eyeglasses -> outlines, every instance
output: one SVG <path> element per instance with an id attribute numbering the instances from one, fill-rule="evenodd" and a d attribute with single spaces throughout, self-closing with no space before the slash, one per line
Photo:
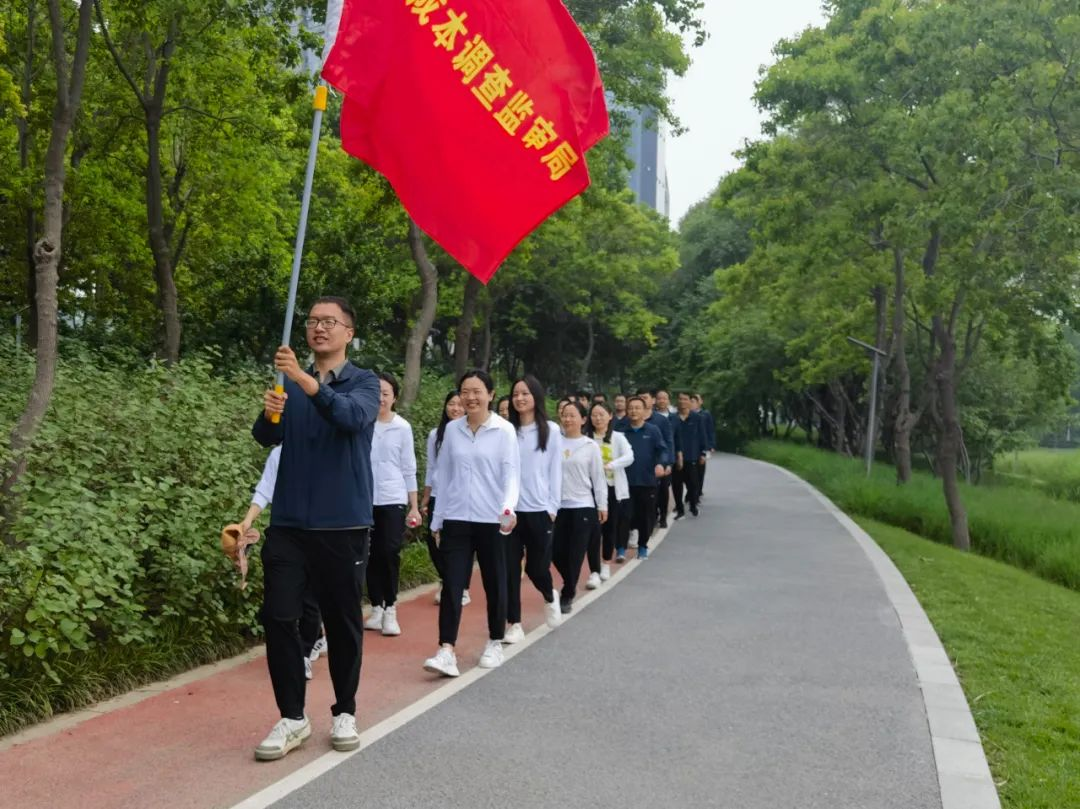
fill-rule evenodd
<path id="1" fill-rule="evenodd" d="M 320 325 L 327 331 L 331 331 L 340 323 L 347 328 L 351 328 L 347 324 L 334 318 L 309 318 L 304 321 L 305 325 L 308 330 L 313 330 Z"/>

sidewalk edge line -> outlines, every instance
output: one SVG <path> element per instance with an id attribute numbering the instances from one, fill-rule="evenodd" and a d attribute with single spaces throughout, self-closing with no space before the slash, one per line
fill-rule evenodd
<path id="1" fill-rule="evenodd" d="M 744 459 L 770 467 L 803 485 L 847 531 L 863 550 L 878 576 L 900 624 L 926 711 L 943 809 L 1001 809 L 1001 804 L 969 704 L 945 650 L 927 615 L 900 571 L 872 537 L 813 485 L 786 468 L 753 458 Z M 942 684 L 938 678 L 927 678 L 929 665 L 919 661 L 917 650 L 928 650 L 933 657 L 948 659 L 948 670 L 952 673 L 951 682 Z M 965 720 L 975 731 L 974 738 L 959 739 L 939 735 L 933 729 L 944 727 L 956 712 L 962 712 Z M 945 708 L 935 700 L 928 700 L 928 685 L 931 691 L 947 691 L 953 708 Z M 921 635 L 916 637 L 913 632 L 916 624 Z"/>
<path id="2" fill-rule="evenodd" d="M 233 805 L 230 809 L 264 809 L 349 760 L 391 733 L 445 701 L 489 674 L 498 670 L 474 667 L 384 720 L 360 733 L 360 745 L 357 750 L 346 753 L 330 751 L 278 781 Z M 621 573 L 596 590 L 588 591 L 574 601 L 574 611 L 563 618 L 564 622 L 574 619 L 582 611 L 624 579 L 639 566 L 640 562 L 635 558 L 624 565 Z M 514 645 L 504 645 L 504 660 L 508 661 L 554 631 L 544 623 L 527 634 L 523 640 Z M 670 531 L 669 527 L 657 531 L 649 541 L 650 552 L 662 543 Z"/>

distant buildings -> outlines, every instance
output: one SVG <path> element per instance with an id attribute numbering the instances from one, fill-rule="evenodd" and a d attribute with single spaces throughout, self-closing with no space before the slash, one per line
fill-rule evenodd
<path id="1" fill-rule="evenodd" d="M 631 135 L 627 153 L 634 165 L 629 183 L 637 201 L 668 217 L 670 209 L 670 198 L 666 165 L 666 140 L 654 110 L 628 110 L 631 121 Z"/>

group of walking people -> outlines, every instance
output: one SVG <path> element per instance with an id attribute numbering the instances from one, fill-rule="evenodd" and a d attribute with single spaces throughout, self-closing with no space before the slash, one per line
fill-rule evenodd
<path id="1" fill-rule="evenodd" d="M 503 663 L 503 645 L 522 641 L 522 582 L 527 578 L 543 599 L 546 624 L 556 628 L 573 606 L 584 564 L 588 561 L 587 589 L 595 589 L 611 577 L 611 565 L 625 562 L 631 548 L 645 561 L 653 530 L 666 524 L 674 491 L 674 519 L 698 514 L 706 459 L 715 446 L 715 427 L 696 393 L 680 392 L 673 410 L 667 391 L 642 390 L 608 404 L 603 394 L 578 393 L 558 401 L 558 423 L 549 419 L 544 386 L 532 375 L 521 376 L 497 404 L 493 379 L 484 370 L 469 370 L 446 396 L 440 422 L 428 435 L 423 493 L 419 493 L 412 426 L 393 410 L 400 391 L 394 375 L 358 369 L 345 358 L 355 327 L 355 313 L 344 299 L 324 296 L 315 302 L 304 324 L 315 364 L 302 370 L 290 348 L 279 348 L 274 364 L 285 377 L 284 392 L 267 391 L 252 435 L 272 450 L 242 527 L 246 529 L 270 502 L 274 503 L 261 552 L 264 576 L 263 618 L 269 671 L 281 718 L 254 752 L 257 760 L 278 760 L 309 736 L 312 728 L 304 712 L 305 678 L 311 678 L 311 662 L 325 652 L 335 693 L 331 742 L 335 750 L 348 751 L 360 746 L 355 717 L 364 628 L 394 637 L 403 631 L 396 610 L 401 549 L 407 530 L 428 519 L 428 547 L 442 583 L 438 593 L 438 648 L 422 667 L 441 676 L 458 677 L 457 636 L 475 563 L 486 595 L 488 638 L 477 665 L 491 669 Z M 365 582 L 373 611 L 364 622 L 360 605 Z"/>

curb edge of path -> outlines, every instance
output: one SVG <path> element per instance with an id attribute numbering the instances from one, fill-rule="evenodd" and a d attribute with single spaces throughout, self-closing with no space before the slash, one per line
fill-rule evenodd
<path id="1" fill-rule="evenodd" d="M 771 467 L 804 486 L 847 531 L 864 551 L 883 585 L 889 600 L 899 620 L 923 698 L 933 749 L 943 809 L 1001 809 L 1000 801 L 968 702 L 951 662 L 931 622 L 902 574 L 873 538 L 813 485 L 784 467 L 757 459 L 740 456 L 754 463 Z"/>

